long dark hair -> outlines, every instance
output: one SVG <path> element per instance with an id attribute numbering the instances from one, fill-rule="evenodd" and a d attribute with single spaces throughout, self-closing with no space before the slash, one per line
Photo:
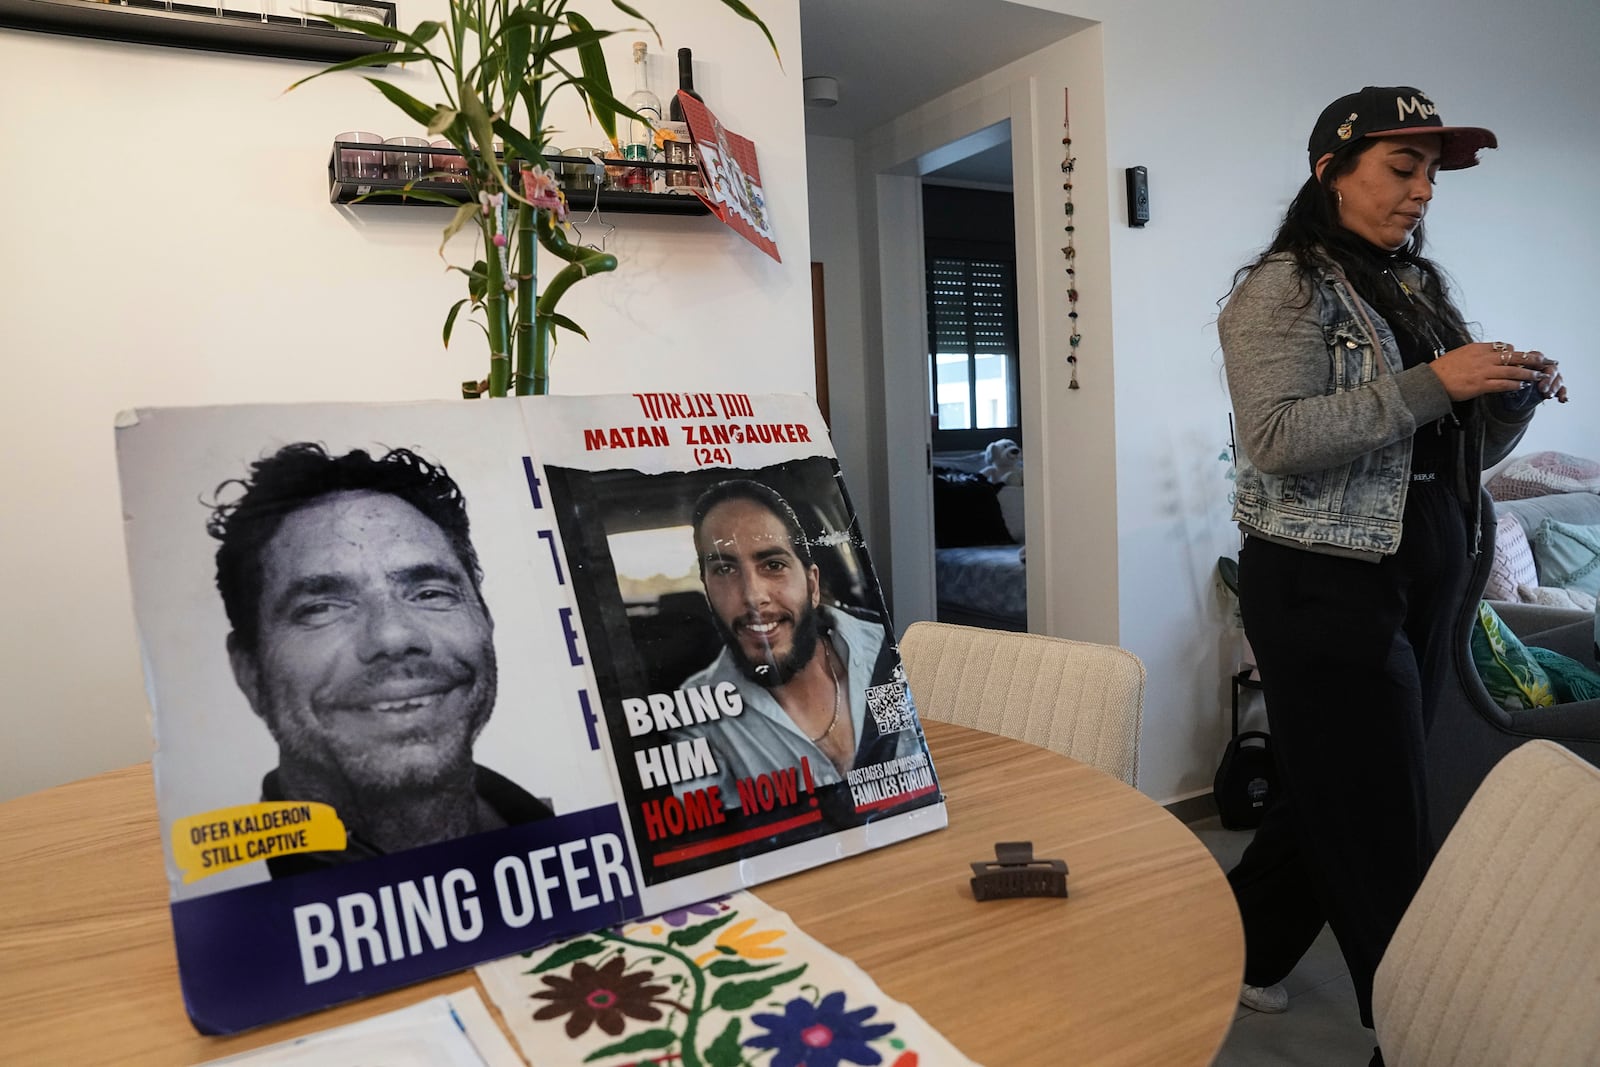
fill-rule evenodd
<path id="1" fill-rule="evenodd" d="M 1319 178 L 1312 174 L 1297 192 L 1268 248 L 1236 272 L 1230 293 L 1270 257 L 1279 253 L 1289 253 L 1299 270 L 1308 303 L 1317 269 L 1332 263 L 1341 269 L 1359 296 L 1366 300 L 1395 332 L 1403 350 L 1432 351 L 1436 343 L 1447 350 L 1471 341 L 1470 332 L 1453 300 L 1441 270 L 1424 255 L 1424 226 L 1420 221 L 1404 246 L 1393 252 L 1378 248 L 1339 224 L 1333 182 L 1354 169 L 1360 156 L 1377 145 L 1377 139 L 1367 138 L 1356 141 L 1333 155 Z M 1400 264 L 1410 264 L 1422 270 L 1421 299 L 1411 300 L 1388 272 Z"/>

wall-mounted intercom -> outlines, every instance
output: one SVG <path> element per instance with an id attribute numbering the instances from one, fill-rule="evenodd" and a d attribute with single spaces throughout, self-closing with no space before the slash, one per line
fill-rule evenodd
<path id="1" fill-rule="evenodd" d="M 1147 169 L 1143 166 L 1133 166 L 1125 169 L 1127 193 L 1128 226 L 1133 227 L 1142 227 L 1150 220 L 1150 204 Z"/>

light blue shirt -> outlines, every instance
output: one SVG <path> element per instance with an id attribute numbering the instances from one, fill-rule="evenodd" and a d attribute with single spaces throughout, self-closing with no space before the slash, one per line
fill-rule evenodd
<path id="1" fill-rule="evenodd" d="M 717 773 L 674 785 L 677 796 L 713 785 L 719 786 L 724 807 L 739 807 L 737 781 L 768 773 L 800 769 L 802 756 L 808 759 L 813 781 L 818 787 L 840 782 L 844 779 L 829 757 L 796 725 L 768 689 L 746 677 L 726 647 L 710 665 L 683 682 L 684 690 L 728 681 L 736 684 L 744 704 L 740 716 L 685 726 L 674 732 L 675 740 L 705 737 L 717 764 Z M 832 648 L 848 666 L 848 708 L 858 750 L 868 714 L 867 692 L 885 637 L 884 627 L 826 607 L 818 608 L 824 628 L 831 626 Z M 907 756 L 922 750 L 919 733 L 913 722 L 894 734 L 894 757 Z"/>

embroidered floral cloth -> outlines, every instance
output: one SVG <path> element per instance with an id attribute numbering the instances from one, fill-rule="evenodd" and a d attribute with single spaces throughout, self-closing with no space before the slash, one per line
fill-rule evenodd
<path id="1" fill-rule="evenodd" d="M 887 998 L 862 969 L 801 931 L 789 918 L 746 891 L 646 920 L 597 932 L 479 966 L 478 974 L 533 1067 L 668 1065 L 675 1067 L 833 1067 L 882 1064 L 891 1067 L 976 1067 L 910 1007 Z"/>

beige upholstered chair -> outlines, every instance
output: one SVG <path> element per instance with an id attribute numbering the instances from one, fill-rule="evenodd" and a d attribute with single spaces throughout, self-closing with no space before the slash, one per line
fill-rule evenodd
<path id="1" fill-rule="evenodd" d="M 1121 648 L 1036 635 L 921 621 L 910 625 L 899 646 L 920 717 L 975 728 L 1051 749 L 1111 773 L 1131 785 L 1135 784 L 1145 669 L 1139 658 Z"/>
<path id="2" fill-rule="evenodd" d="M 1600 1062 L 1600 771 L 1553 742 L 1535 739 L 1510 752 L 1490 771 L 1452 829 L 1384 955 L 1375 977 L 1373 1008 L 1379 1042 L 1387 1067 L 1589 1067 Z"/>

